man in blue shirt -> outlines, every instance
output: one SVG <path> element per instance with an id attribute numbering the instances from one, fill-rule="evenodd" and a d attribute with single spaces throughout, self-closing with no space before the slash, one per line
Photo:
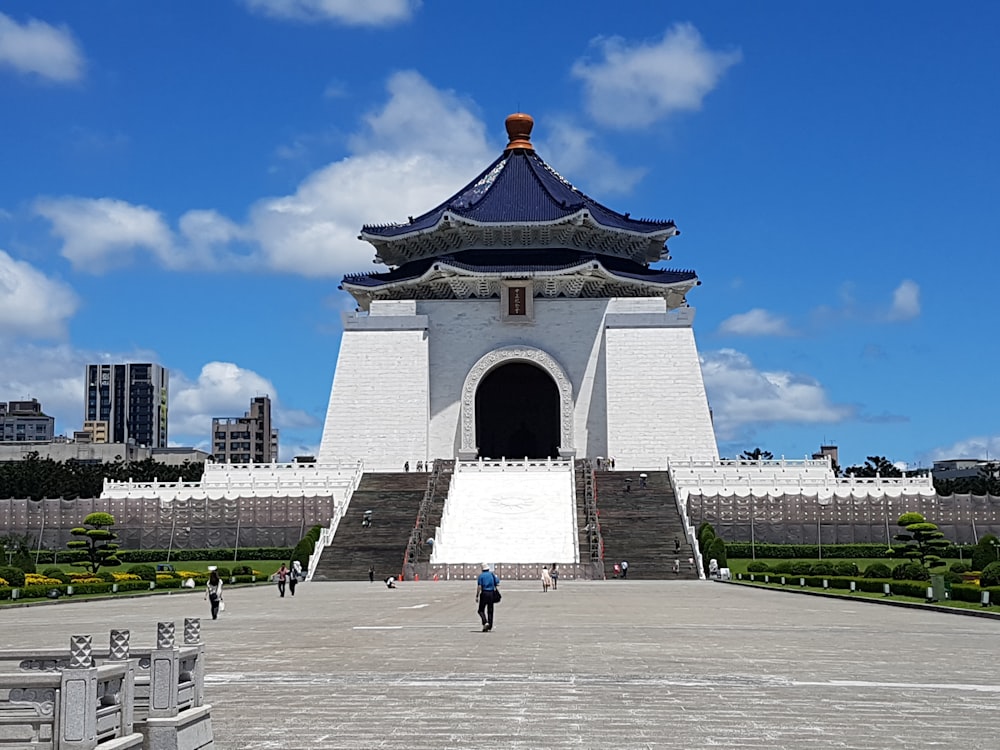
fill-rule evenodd
<path id="1" fill-rule="evenodd" d="M 499 580 L 495 574 L 491 572 L 489 564 L 483 562 L 481 574 L 477 577 L 477 587 L 476 598 L 479 603 L 478 612 L 481 619 L 483 632 L 492 631 L 494 615 L 494 606 Z"/>

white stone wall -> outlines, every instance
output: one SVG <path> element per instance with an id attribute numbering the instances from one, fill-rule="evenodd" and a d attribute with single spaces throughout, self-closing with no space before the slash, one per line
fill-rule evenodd
<path id="1" fill-rule="evenodd" d="M 531 323 L 502 323 L 499 299 L 435 300 L 373 303 L 370 315 L 347 315 L 319 457 L 321 463 L 363 459 L 368 470 L 401 470 L 404 462 L 456 456 L 461 443 L 460 427 L 462 388 L 471 369 L 486 354 L 502 347 L 532 347 L 554 359 L 572 385 L 574 403 L 572 436 L 576 456 L 614 456 L 619 467 L 663 468 L 668 457 L 710 459 L 718 456 L 688 310 L 670 314 L 663 299 L 535 299 Z"/>
<path id="2" fill-rule="evenodd" d="M 318 459 L 318 463 L 336 463 L 362 459 L 368 471 L 401 471 L 408 460 L 413 471 L 416 461 L 425 461 L 430 457 L 427 448 L 428 403 L 428 341 L 425 316 L 412 315 L 413 302 L 405 303 L 375 303 L 369 316 L 345 316 L 345 325 Z"/>
<path id="3" fill-rule="evenodd" d="M 665 469 L 667 461 L 692 458 L 705 460 L 719 458 L 696 346 L 689 316 L 693 318 L 693 310 L 670 314 L 636 313 L 608 316 L 605 334 L 606 352 L 608 456 L 614 457 L 617 469 Z"/>

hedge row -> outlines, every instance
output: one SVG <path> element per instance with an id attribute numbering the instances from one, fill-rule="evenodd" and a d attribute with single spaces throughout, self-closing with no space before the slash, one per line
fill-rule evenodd
<path id="1" fill-rule="evenodd" d="M 814 544 L 783 544 L 757 543 L 753 545 L 747 542 L 727 542 L 727 551 L 730 558 L 801 558 L 818 559 L 822 551 L 822 558 L 892 558 L 901 557 L 898 547 L 894 549 L 895 554 L 889 554 L 887 545 L 883 543 L 871 544 L 825 544 L 821 546 Z M 971 558 L 975 545 L 959 545 L 951 544 L 939 553 L 943 558 L 957 558 L 961 556 Z"/>
<path id="2" fill-rule="evenodd" d="M 771 583 L 779 583 L 784 576 L 786 586 L 800 587 L 803 579 L 806 587 L 822 588 L 825 579 L 829 589 L 849 591 L 851 582 L 855 583 L 857 591 L 869 593 L 884 593 L 884 585 L 889 583 L 891 595 L 925 598 L 929 583 L 925 581 L 904 581 L 889 579 L 877 579 L 779 575 L 769 574 L 753 574 L 754 582 L 764 582 L 766 575 Z M 1000 604 L 1000 586 L 983 588 L 969 584 L 952 584 L 951 589 L 951 599 L 958 601 L 980 603 L 982 591 L 989 591 L 991 604 Z M 743 580 L 750 579 L 748 574 Z"/>
<path id="3" fill-rule="evenodd" d="M 262 560 L 288 560 L 293 548 L 285 547 L 242 547 L 237 550 L 230 548 L 184 549 L 173 549 L 169 551 L 171 561 L 231 560 L 236 554 L 239 560 L 247 561 Z M 168 549 L 123 549 L 118 552 L 117 557 L 124 563 L 161 563 L 167 558 Z M 38 553 L 38 564 L 54 564 L 56 558 L 59 563 L 81 562 L 88 559 L 86 553 L 68 550 L 59 550 L 55 555 L 49 550 L 43 550 Z"/>
<path id="4" fill-rule="evenodd" d="M 112 593 L 113 584 L 108 582 L 88 583 L 49 585 L 42 584 L 18 587 L 20 599 L 39 598 L 48 598 L 51 591 L 58 590 L 61 596 L 71 596 L 87 594 L 99 594 Z M 117 583 L 119 593 L 150 590 L 150 581 L 123 581 Z M 155 582 L 155 589 L 178 589 L 182 587 L 183 580 L 179 578 L 165 580 Z M 11 600 L 13 587 L 0 586 L 0 600 Z M 254 583 L 254 577 L 250 575 L 234 576 L 236 583 Z M 70 584 L 73 589 L 73 594 L 69 595 L 67 590 Z M 261 577 L 256 582 L 263 582 L 265 578 Z M 231 582 L 233 578 L 227 578 L 226 583 Z"/>

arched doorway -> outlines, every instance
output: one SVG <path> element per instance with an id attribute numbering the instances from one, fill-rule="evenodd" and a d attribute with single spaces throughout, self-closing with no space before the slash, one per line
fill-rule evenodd
<path id="1" fill-rule="evenodd" d="M 533 364 L 521 361 L 513 361 L 495 368 L 486 375 L 479 384 L 475 394 L 476 440 L 481 457 L 535 458 L 558 457 L 560 442 L 560 393 L 556 383 L 548 372 Z"/>

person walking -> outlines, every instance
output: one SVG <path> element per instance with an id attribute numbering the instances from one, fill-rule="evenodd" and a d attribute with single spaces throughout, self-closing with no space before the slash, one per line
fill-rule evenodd
<path id="1" fill-rule="evenodd" d="M 368 571 L 369 581 L 373 583 L 374 582 L 375 572 L 375 567 L 373 563 L 371 566 L 370 564 Z"/>
<path id="2" fill-rule="evenodd" d="M 675 555 L 679 555 L 681 546 L 679 540 L 675 537 L 674 543 Z"/>
<path id="3" fill-rule="evenodd" d="M 289 571 L 285 564 L 283 562 L 276 574 L 277 583 L 280 597 L 284 598 L 286 587 Z"/>
<path id="4" fill-rule="evenodd" d="M 289 574 L 288 581 L 288 586 L 290 594 L 294 596 L 297 583 L 304 578 L 304 574 L 301 565 L 300 561 L 297 560 L 292 562 L 292 568 Z"/>
<path id="5" fill-rule="evenodd" d="M 550 575 L 552 582 L 552 589 L 557 590 L 558 579 L 559 575 L 557 568 L 557 566 L 554 562 L 551 567 Z"/>
<path id="6" fill-rule="evenodd" d="M 209 566 L 210 574 L 207 584 L 205 597 L 210 603 L 210 609 L 213 620 L 217 619 L 222 601 L 222 590 L 223 584 L 215 566 Z"/>
<path id="7" fill-rule="evenodd" d="M 623 560 L 621 563 L 621 578 L 626 580 L 628 573 L 629 566 L 628 562 Z"/>
<path id="8" fill-rule="evenodd" d="M 492 631 L 494 618 L 494 608 L 499 580 L 491 570 L 489 564 L 483 563 L 481 573 L 477 579 L 476 599 L 478 603 L 478 613 L 482 622 L 482 632 Z"/>
<path id="9" fill-rule="evenodd" d="M 547 592 L 552 585 L 552 579 L 548 567 L 543 567 L 541 571 L 541 580 L 543 592 Z"/>

